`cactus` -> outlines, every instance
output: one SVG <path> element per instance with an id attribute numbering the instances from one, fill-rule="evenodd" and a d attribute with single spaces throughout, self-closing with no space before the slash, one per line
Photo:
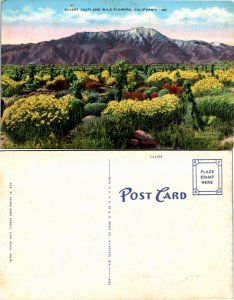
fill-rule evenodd
<path id="1" fill-rule="evenodd" d="M 71 86 L 74 96 L 79 99 L 82 99 L 82 93 L 81 95 L 83 80 L 84 79 L 81 79 L 73 81 L 72 86 Z"/>
<path id="2" fill-rule="evenodd" d="M 122 98 L 122 91 L 124 87 L 127 82 L 128 65 L 125 61 L 121 60 L 123 61 L 119 61 L 113 65 L 113 74 L 116 78 L 116 82 L 115 87 L 117 89 L 117 93 L 116 95 L 118 100 L 120 101 Z"/>
<path id="3" fill-rule="evenodd" d="M 215 77 L 214 70 L 214 64 L 211 64 L 211 74 L 214 78 Z"/>
<path id="4" fill-rule="evenodd" d="M 190 127 L 192 127 L 199 130 L 203 130 L 203 123 L 200 115 L 193 95 L 191 89 L 191 84 L 189 81 L 185 81 L 183 85 L 184 92 L 183 95 L 182 99 L 183 103 L 183 109 L 184 115 L 183 117 L 186 125 Z"/>
<path id="5" fill-rule="evenodd" d="M 51 65 L 50 68 L 50 77 L 52 81 L 53 81 L 55 77 L 55 72 L 54 74 L 55 69 L 53 65 Z"/>
<path id="6" fill-rule="evenodd" d="M 29 68 L 28 72 L 29 76 L 29 82 L 32 83 L 34 79 L 34 77 L 36 73 L 36 68 L 35 64 L 29 64 Z"/>
<path id="7" fill-rule="evenodd" d="M 82 100 L 78 99 L 74 99 L 71 103 L 70 114 L 70 119 L 72 128 L 73 127 L 80 123 L 82 120 L 84 113 L 84 102 Z"/>

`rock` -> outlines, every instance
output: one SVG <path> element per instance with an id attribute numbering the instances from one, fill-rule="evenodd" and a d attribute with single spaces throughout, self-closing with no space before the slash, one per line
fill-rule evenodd
<path id="1" fill-rule="evenodd" d="M 137 139 L 133 139 L 133 138 L 128 141 L 130 142 L 128 142 L 130 146 L 134 146 L 135 147 L 139 145 L 139 140 Z"/>
<path id="2" fill-rule="evenodd" d="M 233 143 L 234 145 L 234 136 L 230 136 L 228 137 L 223 139 L 221 142 L 222 145 L 226 143 Z"/>
<path id="3" fill-rule="evenodd" d="M 94 115 L 89 115 L 85 117 L 82 119 L 83 122 L 92 121 L 96 119 L 97 117 Z"/>
<path id="4" fill-rule="evenodd" d="M 133 137 L 131 140 L 138 140 L 138 146 L 141 148 L 146 149 L 150 149 L 155 148 L 158 143 L 156 141 L 150 134 L 142 130 L 138 130 L 134 132 Z"/>
<path id="5" fill-rule="evenodd" d="M 140 144 L 141 148 L 155 148 L 157 144 L 157 142 L 152 138 L 153 139 L 148 138 L 150 139 L 142 140 L 141 139 Z"/>
<path id="6" fill-rule="evenodd" d="M 141 140 L 145 140 L 150 138 L 152 139 L 153 137 L 148 133 L 142 130 L 138 130 L 134 132 L 133 137 L 135 139 Z"/>

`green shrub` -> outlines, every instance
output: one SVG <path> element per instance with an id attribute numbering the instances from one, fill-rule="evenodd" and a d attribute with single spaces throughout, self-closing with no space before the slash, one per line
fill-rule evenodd
<path id="1" fill-rule="evenodd" d="M 64 76 L 60 75 L 56 76 L 53 80 L 49 80 L 46 84 L 46 87 L 51 90 L 55 90 L 55 91 L 67 89 L 69 86 L 69 81 L 64 78 Z M 52 75 L 51 78 L 53 78 Z"/>
<path id="2" fill-rule="evenodd" d="M 5 145 L 4 146 L 5 149 L 59 149 L 63 148 L 63 146 L 59 139 L 52 133 L 45 139 L 43 138 L 38 138 L 29 140 L 22 143 L 18 143 L 10 142 Z"/>
<path id="3" fill-rule="evenodd" d="M 103 96 L 101 102 L 108 103 L 108 102 L 113 100 L 117 100 L 117 89 L 113 88 L 109 89 L 106 93 L 104 97 Z"/>
<path id="4" fill-rule="evenodd" d="M 100 116 L 103 110 L 106 108 L 106 104 L 104 103 L 89 103 L 85 105 L 84 110 L 84 114 L 85 116 L 90 115 Z"/>
<path id="5" fill-rule="evenodd" d="M 227 121 L 223 121 L 219 118 L 215 116 L 203 116 L 202 118 L 204 123 L 206 127 L 212 129 L 216 131 L 218 131 L 222 134 L 222 138 L 229 136 L 233 134 L 233 122 Z"/>
<path id="6" fill-rule="evenodd" d="M 158 88 L 154 86 L 153 86 L 149 89 L 150 91 L 150 93 L 157 92 L 158 92 Z"/>
<path id="7" fill-rule="evenodd" d="M 52 133 L 59 137 L 63 136 L 80 121 L 82 117 L 80 112 L 81 110 L 79 102 L 81 100 L 73 101 L 72 96 L 67 96 L 57 99 L 51 95 L 43 95 L 41 94 L 19 99 L 4 110 L 2 118 L 2 130 L 9 135 L 13 142 L 22 143 L 31 140 L 47 139 Z"/>
<path id="8" fill-rule="evenodd" d="M 128 92 L 132 92 L 136 90 L 136 89 L 139 85 L 137 82 L 133 81 L 134 82 L 129 82 L 126 86 Z"/>
<path id="9" fill-rule="evenodd" d="M 112 117 L 107 116 L 103 116 L 96 119 L 91 122 L 85 122 L 79 125 L 70 143 L 64 146 L 67 148 L 78 149 L 126 149 L 129 137 L 133 134 L 134 128 L 129 123 L 124 121 L 120 122 L 116 119 Z"/>
<path id="10" fill-rule="evenodd" d="M 154 86 L 148 89 L 144 92 L 146 95 L 148 99 L 153 92 L 158 92 L 158 88 Z"/>
<path id="11" fill-rule="evenodd" d="M 137 91 L 135 92 L 139 92 L 143 93 L 149 89 L 149 87 L 147 86 L 141 86 L 135 90 Z"/>
<path id="12" fill-rule="evenodd" d="M 179 99 L 177 96 L 168 94 L 161 97 L 155 98 L 154 100 L 150 100 L 138 101 L 130 99 L 123 100 L 119 102 L 117 101 L 113 101 L 109 102 L 107 108 L 103 111 L 102 115 L 109 115 L 118 118 L 120 122 L 124 121 L 128 121 L 133 127 L 142 129 L 148 131 L 153 129 L 157 130 L 161 130 L 167 127 L 171 124 L 176 124 L 181 122 L 182 113 L 182 109 L 179 103 Z"/>
<path id="13" fill-rule="evenodd" d="M 60 98 L 65 96 L 71 94 L 71 90 L 69 89 L 65 90 L 62 90 L 55 93 L 55 97 L 59 99 Z"/>
<path id="14" fill-rule="evenodd" d="M 183 125 L 177 126 L 172 126 L 160 132 L 157 132 L 153 134 L 158 142 L 162 145 L 168 147 L 173 147 L 174 149 L 189 150 L 215 150 L 220 149 L 220 145 L 221 133 L 217 131 L 210 130 L 200 131 L 196 131 L 191 128 L 188 128 Z"/>
<path id="15" fill-rule="evenodd" d="M 168 89 L 163 89 L 159 91 L 158 94 L 159 98 L 160 97 L 170 93 Z"/>
<path id="16" fill-rule="evenodd" d="M 44 85 L 44 81 L 37 78 L 33 78 L 35 79 L 31 82 L 30 81 L 26 82 L 24 86 L 22 88 L 21 94 L 24 93 L 29 93 L 29 92 L 37 90 L 39 88 Z"/>
<path id="17" fill-rule="evenodd" d="M 233 93 L 226 93 L 226 94 L 210 97 L 212 96 L 208 96 L 197 98 L 196 97 L 197 108 L 201 115 L 213 116 L 217 116 L 219 118 L 223 121 L 228 121 L 232 122 L 234 118 L 234 98 Z"/>
<path id="18" fill-rule="evenodd" d="M 99 101 L 100 95 L 98 92 L 92 91 L 90 92 L 86 91 L 86 96 L 87 98 L 86 102 L 91 103 L 95 103 Z"/>
<path id="19" fill-rule="evenodd" d="M 10 85 L 8 86 L 2 85 L 2 96 L 5 97 L 10 97 L 15 95 L 19 93 L 20 93 L 20 91 L 22 88 L 22 86 L 10 86 Z"/>

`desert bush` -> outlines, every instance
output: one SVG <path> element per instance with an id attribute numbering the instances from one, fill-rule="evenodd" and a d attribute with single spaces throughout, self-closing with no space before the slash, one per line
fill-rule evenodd
<path id="1" fill-rule="evenodd" d="M 47 81 L 46 86 L 48 89 L 57 91 L 58 90 L 63 90 L 68 88 L 69 86 L 69 81 L 65 79 L 66 78 L 62 75 L 59 75 L 57 76 L 52 80 Z"/>
<path id="2" fill-rule="evenodd" d="M 136 91 L 136 92 L 140 92 L 143 93 L 149 89 L 149 87 L 147 86 L 141 86 L 137 88 Z"/>
<path id="3" fill-rule="evenodd" d="M 38 78 L 37 79 L 35 75 L 34 78 L 32 82 L 29 81 L 24 84 L 19 92 L 19 94 L 28 93 L 29 93 L 36 90 L 44 85 L 44 81 Z"/>
<path id="4" fill-rule="evenodd" d="M 55 97 L 59 99 L 60 98 L 65 96 L 71 94 L 71 91 L 72 90 L 69 89 L 65 90 L 59 91 L 55 93 Z"/>
<path id="5" fill-rule="evenodd" d="M 84 114 L 85 116 L 90 115 L 100 116 L 103 110 L 106 108 L 106 104 L 104 103 L 89 103 L 85 105 L 84 110 Z"/>
<path id="6" fill-rule="evenodd" d="M 88 78 L 95 81 L 99 83 L 99 79 L 98 76 L 92 74 L 88 76 Z"/>
<path id="7" fill-rule="evenodd" d="M 101 77 L 105 82 L 110 76 L 110 72 L 106 69 L 102 71 L 101 73 Z"/>
<path id="8" fill-rule="evenodd" d="M 82 87 L 84 90 L 88 90 L 99 91 L 100 89 L 100 83 L 95 80 L 88 78 L 84 80 L 82 86 Z"/>
<path id="9" fill-rule="evenodd" d="M 100 97 L 100 93 L 98 93 L 94 91 L 86 91 L 85 90 L 84 95 L 85 102 L 90 103 L 94 103 L 99 102 Z"/>
<path id="10" fill-rule="evenodd" d="M 215 78 L 211 77 L 208 78 L 199 80 L 192 86 L 192 91 L 195 96 L 204 95 L 211 90 L 215 89 L 216 90 L 221 90 L 224 86 L 222 83 L 222 82 Z"/>
<path id="11" fill-rule="evenodd" d="M 172 94 L 179 94 L 179 95 L 183 93 L 183 88 L 180 86 L 176 86 L 175 84 L 171 84 L 167 83 L 165 84 L 164 84 L 162 88 L 165 89 L 170 90 L 168 91 Z"/>
<path id="12" fill-rule="evenodd" d="M 8 76 L 6 75 L 2 75 L 1 80 L 2 96 L 5 97 L 10 97 L 14 95 L 19 94 L 22 89 L 27 81 L 28 80 L 24 80 L 16 81 L 12 79 Z"/>
<path id="13" fill-rule="evenodd" d="M 128 140 L 133 133 L 134 129 L 125 119 L 121 122 L 117 119 L 113 117 L 109 116 L 102 116 L 90 122 L 85 122 L 78 126 L 78 127 L 71 142 L 64 146 L 67 148 L 78 149 L 125 149 L 127 145 Z"/>
<path id="14" fill-rule="evenodd" d="M 161 97 L 170 93 L 168 89 L 163 89 L 158 92 L 158 96 Z"/>
<path id="15" fill-rule="evenodd" d="M 234 68 L 230 68 L 229 70 L 215 70 L 215 76 L 217 76 L 217 77 L 220 81 L 226 85 L 229 85 L 234 83 Z"/>
<path id="16" fill-rule="evenodd" d="M 58 99 L 51 95 L 36 95 L 26 98 L 22 98 L 15 102 L 9 107 L 4 110 L 2 121 L 2 130 L 8 134 L 14 142 L 22 142 L 34 139 L 47 138 L 52 132 L 57 136 L 62 136 L 76 125 L 77 120 L 72 117 L 76 112 L 76 107 L 73 103 L 73 96 L 65 96 L 59 99 Z"/>
<path id="17" fill-rule="evenodd" d="M 162 72 L 158 72 L 154 73 L 151 75 L 146 79 L 146 83 L 156 83 L 156 85 L 158 81 L 166 80 L 169 79 L 170 72 L 166 71 Z"/>
<path id="18" fill-rule="evenodd" d="M 126 99 L 142 100 L 145 100 L 147 97 L 145 93 L 133 92 L 123 92 L 123 98 Z"/>
<path id="19" fill-rule="evenodd" d="M 153 134 L 157 141 L 163 146 L 167 147 L 171 147 L 175 149 L 186 150 L 215 150 L 220 149 L 220 144 L 219 139 L 220 141 L 221 136 L 220 132 L 215 131 L 211 130 L 199 131 L 194 130 L 183 125 L 175 126 L 173 125 L 164 130 L 155 132 Z"/>
<path id="20" fill-rule="evenodd" d="M 192 70 L 183 70 L 177 69 L 173 71 L 169 74 L 169 78 L 173 81 L 171 82 L 177 82 L 177 84 L 182 84 L 185 80 L 189 80 L 191 83 L 195 83 L 200 78 L 198 73 L 196 71 Z"/>
<path id="21" fill-rule="evenodd" d="M 144 92 L 149 99 L 150 97 L 153 92 L 158 92 L 158 88 L 154 86 L 151 87 L 146 89 Z"/>
<path id="22" fill-rule="evenodd" d="M 216 96 L 208 96 L 196 98 L 197 107 L 201 115 L 213 116 L 217 116 L 219 118 L 223 121 L 228 121 L 232 122 L 234 118 L 234 104 L 233 93 L 225 93 L 227 94 Z"/>
<path id="23" fill-rule="evenodd" d="M 116 84 L 116 78 L 112 76 L 109 76 L 111 77 L 107 78 L 105 82 L 107 86 L 114 86 L 112 85 Z"/>
<path id="24" fill-rule="evenodd" d="M 145 130 L 149 130 L 153 128 L 161 129 L 170 125 L 171 123 L 180 121 L 181 113 L 179 105 L 179 100 L 177 96 L 168 94 L 161 97 L 155 98 L 151 100 L 136 101 L 131 99 L 123 100 L 119 102 L 115 101 L 110 101 L 105 109 L 102 114 L 107 115 L 113 116 L 117 118 L 121 121 L 126 119 L 134 127 L 138 127 Z"/>
<path id="25" fill-rule="evenodd" d="M 106 103 L 107 103 L 112 100 L 117 100 L 117 95 L 116 97 L 117 93 L 117 90 L 114 88 L 109 89 L 105 94 L 104 97 L 103 96 L 101 102 Z"/>
<path id="26" fill-rule="evenodd" d="M 158 97 L 158 92 L 152 92 L 150 95 L 151 100 L 152 99 Z"/>
<path id="27" fill-rule="evenodd" d="M 216 116 L 208 116 L 204 115 L 202 117 L 204 124 L 206 127 L 207 128 L 214 129 L 212 130 L 218 131 L 221 133 L 222 137 L 223 138 L 227 137 L 233 134 L 233 122 L 231 121 L 224 121 L 219 118 Z"/>
<path id="28" fill-rule="evenodd" d="M 88 73 L 87 73 L 83 71 L 75 71 L 74 73 L 77 79 L 78 80 L 79 80 L 83 81 L 88 78 Z"/>

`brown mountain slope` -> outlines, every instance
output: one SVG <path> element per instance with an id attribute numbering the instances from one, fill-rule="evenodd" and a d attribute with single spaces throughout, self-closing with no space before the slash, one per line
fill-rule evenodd
<path id="1" fill-rule="evenodd" d="M 200 41 L 183 41 L 170 39 L 153 29 L 148 29 L 142 28 L 134 28 L 130 30 L 119 30 L 104 32 L 83 32 L 64 38 L 32 44 L 10 45 L 2 45 L 2 64 L 26 64 L 30 63 L 47 64 L 107 64 L 116 62 L 118 60 L 123 59 L 132 64 L 155 63 L 175 63 L 186 62 L 199 63 L 210 62 L 220 60 L 230 60 L 234 59 L 234 47 L 223 44 L 211 43 L 211 44 Z"/>

